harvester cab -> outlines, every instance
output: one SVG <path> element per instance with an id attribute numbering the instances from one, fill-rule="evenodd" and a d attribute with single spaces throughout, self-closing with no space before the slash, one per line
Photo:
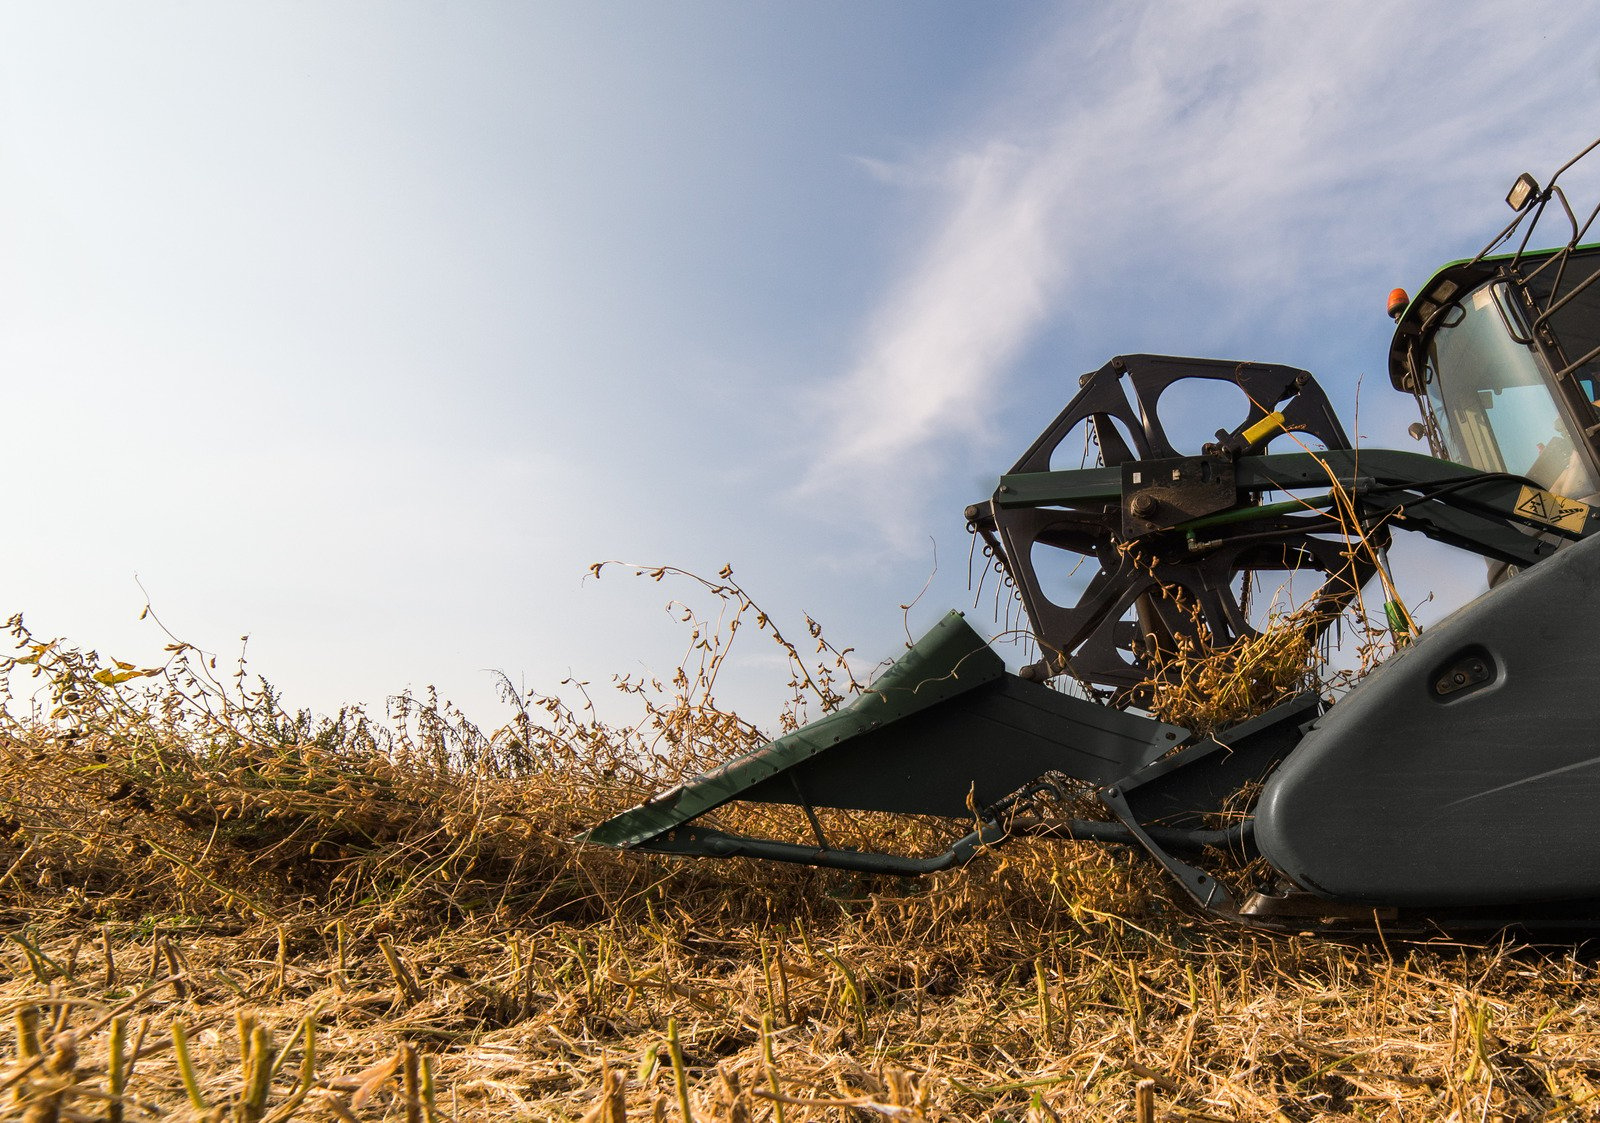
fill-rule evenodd
<path id="1" fill-rule="evenodd" d="M 1600 288 L 1588 285 L 1600 268 L 1600 247 L 1576 247 L 1566 252 L 1512 255 L 1453 264 L 1437 273 L 1400 317 L 1390 363 L 1395 388 L 1416 394 L 1424 417 L 1417 434 L 1427 436 L 1434 456 L 1484 471 L 1520 475 L 1557 494 L 1587 499 L 1595 495 L 1599 476 L 1594 437 L 1599 423 L 1596 354 L 1600 339 Z M 1558 286 L 1564 301 L 1555 307 Z"/>
<path id="2" fill-rule="evenodd" d="M 1311 373 L 1278 365 L 1146 355 L 1122 355 L 1081 379 L 1078 393 L 966 519 L 990 571 L 1027 614 L 1037 656 L 1013 673 L 958 612 L 949 615 L 844 707 L 592 828 L 582 841 L 684 856 L 758 858 L 905 876 L 947 869 L 1015 836 L 1128 845 L 1161 865 L 1195 906 L 1218 917 L 1261 927 L 1592 925 L 1600 921 L 1600 701 L 1592 639 L 1600 630 L 1600 411 L 1600 247 L 1590 247 L 1558 181 L 1597 141 L 1541 186 L 1524 175 L 1508 198 L 1516 217 L 1480 255 L 1442 268 L 1411 299 L 1397 292 L 1389 374 L 1396 389 L 1414 396 L 1429 453 L 1355 448 Z M 1388 569 L 1388 544 L 1404 530 L 1484 556 L 1497 576 L 1491 590 L 1421 633 L 1403 607 Z M 819 811 L 931 815 L 950 821 L 948 848 L 914 856 L 837 842 Z M 1337 688 L 1317 677 L 1317 650 L 1350 618 L 1387 629 L 1393 651 Z M 1187 419 L 1162 413 L 1198 390 L 1242 403 L 1243 414 L 1193 443 Z M 801 837 L 777 838 L 717 822 L 730 807 L 791 804 Z M 1529 250 L 1534 232 L 1560 224 L 1557 248 Z"/>

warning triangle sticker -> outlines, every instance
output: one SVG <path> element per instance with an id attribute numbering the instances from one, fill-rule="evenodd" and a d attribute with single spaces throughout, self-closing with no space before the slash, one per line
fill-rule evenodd
<path id="1" fill-rule="evenodd" d="M 1530 486 L 1522 486 L 1515 507 L 1516 514 L 1533 521 L 1576 534 L 1581 533 L 1585 526 L 1590 508 L 1587 504 Z"/>

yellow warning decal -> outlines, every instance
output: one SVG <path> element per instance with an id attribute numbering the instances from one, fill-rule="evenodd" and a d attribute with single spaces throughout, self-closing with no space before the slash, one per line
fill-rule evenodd
<path id="1" fill-rule="evenodd" d="M 1523 486 L 1520 490 L 1515 509 L 1517 514 L 1531 520 L 1574 534 L 1580 534 L 1586 525 L 1590 510 L 1588 504 L 1530 486 Z"/>
<path id="2" fill-rule="evenodd" d="M 1246 429 L 1242 435 L 1247 444 L 1253 447 L 1265 441 L 1285 429 L 1286 423 L 1285 414 L 1276 411 L 1266 415 L 1254 425 Z"/>

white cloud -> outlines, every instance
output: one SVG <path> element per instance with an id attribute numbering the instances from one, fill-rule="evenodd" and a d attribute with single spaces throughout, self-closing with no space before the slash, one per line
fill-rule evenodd
<path id="1" fill-rule="evenodd" d="M 865 352 L 843 385 L 831 446 L 808 483 L 812 487 L 828 487 L 862 470 L 877 470 L 946 433 L 953 418 L 970 417 L 977 406 L 976 398 L 996 371 L 1003 368 L 1049 308 L 1049 289 L 1061 272 L 1052 229 L 1066 184 L 1044 174 L 1036 159 L 1002 142 L 959 158 L 952 170 L 956 203 L 926 247 L 916 268 L 875 317 Z"/>
<path id="2" fill-rule="evenodd" d="M 981 439 L 995 411 L 991 403 L 1011 367 L 1051 318 L 1062 315 L 1074 294 L 1113 291 L 1136 303 L 1142 286 L 1170 283 L 1160 272 L 1204 260 L 1191 287 L 1203 290 L 1208 276 L 1231 291 L 1197 293 L 1217 303 L 1209 317 L 1268 314 L 1294 285 L 1326 284 L 1387 253 L 1416 227 L 1483 229 L 1482 215 L 1393 214 L 1470 174 L 1501 177 L 1527 147 L 1527 120 L 1544 119 L 1561 145 L 1580 143 L 1585 109 L 1529 68 L 1553 40 L 1578 29 L 1585 18 L 1554 7 L 1512 17 L 1490 2 L 1452 6 L 1447 20 L 1435 6 L 1388 9 L 1380 20 L 1361 4 L 1292 5 L 1236 0 L 1231 3 L 1122 5 L 1095 26 L 1059 26 L 977 127 L 930 173 L 924 159 L 902 167 L 868 160 L 868 171 L 883 184 L 922 191 L 941 183 L 948 201 L 899 277 L 866 320 L 856 360 L 824 393 L 827 439 L 802 488 L 809 498 L 827 497 L 872 472 L 903 493 L 882 497 L 911 524 L 915 495 L 927 495 L 940 441 Z M 1574 133 L 1558 131 L 1551 107 L 1561 107 Z"/>

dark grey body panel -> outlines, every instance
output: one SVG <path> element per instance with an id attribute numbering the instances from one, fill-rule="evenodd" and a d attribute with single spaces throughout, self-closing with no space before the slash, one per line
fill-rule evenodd
<path id="1" fill-rule="evenodd" d="M 1593 655 L 1600 630 L 1600 539 L 1589 538 L 1560 552 L 1461 609 L 1372 673 L 1319 719 L 1266 785 L 1256 813 L 1255 841 L 1268 861 L 1306 890 L 1347 900 L 1401 906 L 1509 904 L 1600 896 L 1600 678 Z M 1481 680 L 1441 695 L 1438 683 L 1482 661 Z"/>
<path id="2" fill-rule="evenodd" d="M 740 800 L 794 804 L 799 796 L 816 806 L 971 818 L 974 808 L 986 808 L 1048 772 L 1060 772 L 1095 786 L 1109 784 L 1159 757 L 1186 735 L 1187 731 L 1066 695 L 1008 674 L 909 716 L 862 733 L 739 793 Z"/>

